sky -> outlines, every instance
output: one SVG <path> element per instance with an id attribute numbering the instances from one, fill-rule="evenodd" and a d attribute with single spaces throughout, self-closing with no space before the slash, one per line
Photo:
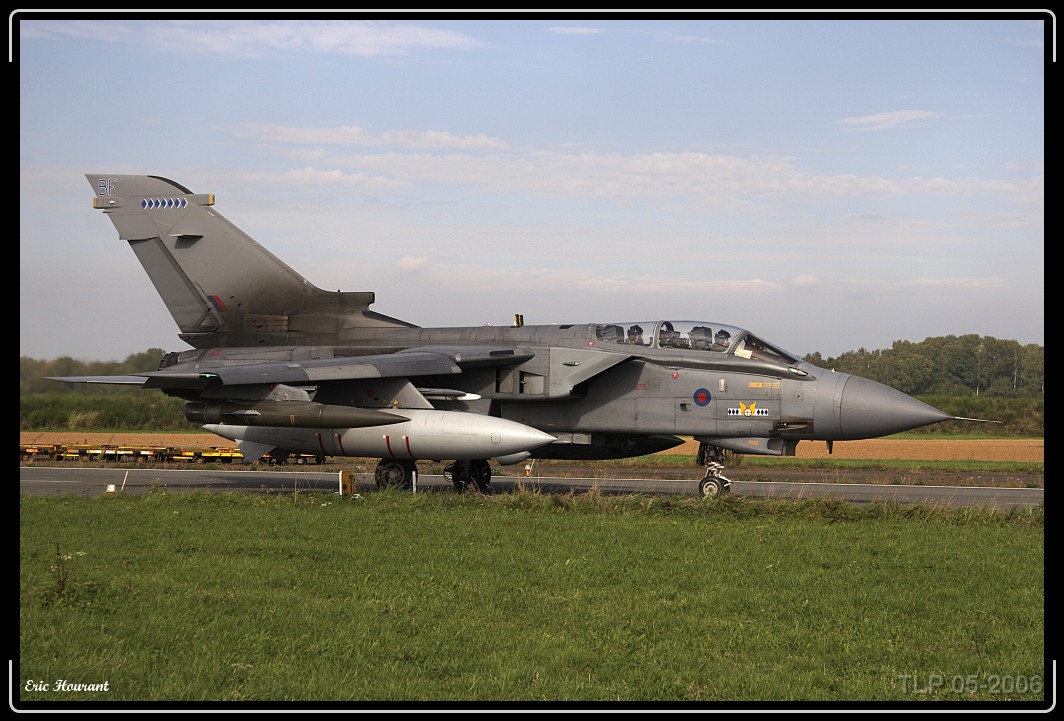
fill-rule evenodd
<path id="1" fill-rule="evenodd" d="M 975 334 L 1044 345 L 1044 69 L 1054 66 L 1053 17 L 1047 13 L 821 16 L 624 14 L 422 15 L 124 15 L 17 12 L 10 16 L 10 61 L 18 65 L 20 84 L 20 356 L 114 361 L 150 348 L 185 350 L 175 324 L 128 246 L 93 203 L 86 173 L 159 175 L 216 198 L 215 209 L 320 288 L 377 293 L 373 310 L 423 326 L 509 325 L 518 312 L 527 324 L 697 319 L 742 327 L 793 353 L 829 356 L 937 336 Z"/>

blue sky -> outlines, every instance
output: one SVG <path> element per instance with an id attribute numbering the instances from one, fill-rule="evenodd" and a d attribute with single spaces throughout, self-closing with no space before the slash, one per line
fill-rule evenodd
<path id="1" fill-rule="evenodd" d="M 85 172 L 162 175 L 200 193 L 215 193 L 216 209 L 320 288 L 375 291 L 374 310 L 425 326 L 507 324 L 519 312 L 527 324 L 697 318 L 745 327 L 798 354 L 890 347 L 893 341 L 972 333 L 1044 345 L 1044 71 L 1054 58 L 1049 14 L 884 16 L 839 20 L 810 13 L 797 20 L 758 16 L 530 15 L 481 19 L 470 16 L 281 17 L 202 14 L 138 20 L 109 15 L 15 14 L 12 29 L 20 82 L 20 355 L 116 360 L 151 347 L 184 350 L 173 321 L 131 251 L 93 202 Z"/>

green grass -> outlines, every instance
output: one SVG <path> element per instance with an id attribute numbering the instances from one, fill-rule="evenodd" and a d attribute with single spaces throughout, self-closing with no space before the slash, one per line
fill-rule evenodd
<path id="1" fill-rule="evenodd" d="M 21 704 L 38 701 L 429 701 L 680 701 L 1044 701 L 1027 681 L 1044 676 L 1044 509 L 1006 511 L 878 504 L 858 506 L 821 498 L 802 502 L 522 493 L 492 495 L 379 492 L 352 499 L 331 495 L 154 494 L 86 499 L 58 496 L 20 498 L 20 651 L 15 680 Z M 69 694 L 24 689 L 28 679 L 108 684 L 108 691 Z M 1012 694 L 950 688 L 951 679 L 1010 677 Z M 940 676 L 946 682 L 929 693 L 919 687 Z"/>

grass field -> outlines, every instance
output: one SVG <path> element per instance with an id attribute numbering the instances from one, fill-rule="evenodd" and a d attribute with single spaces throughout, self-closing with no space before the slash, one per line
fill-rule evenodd
<path id="1" fill-rule="evenodd" d="M 812 500 L 803 502 L 519 493 L 493 496 L 383 492 L 348 500 L 332 495 L 157 494 L 79 499 L 63 496 L 20 498 L 20 647 L 14 696 L 20 709 L 69 701 L 85 705 L 168 700 L 180 703 L 251 701 L 278 707 L 315 701 L 399 708 L 456 709 L 479 703 L 674 703 L 690 709 L 768 702 L 926 708 L 1044 708 L 1047 688 L 1044 635 L 1044 518 L 1042 508 L 1010 513 Z M 78 691 L 56 689 L 58 679 L 98 688 Z"/>

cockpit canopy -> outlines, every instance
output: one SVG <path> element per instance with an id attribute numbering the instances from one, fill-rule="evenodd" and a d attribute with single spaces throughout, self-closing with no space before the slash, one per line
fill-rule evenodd
<path id="1" fill-rule="evenodd" d="M 595 325 L 596 338 L 598 342 L 655 348 L 718 352 L 741 357 L 780 363 L 790 365 L 800 361 L 797 357 L 761 340 L 746 330 L 728 325 L 702 321 L 667 321 L 656 321 L 600 324 Z"/>

